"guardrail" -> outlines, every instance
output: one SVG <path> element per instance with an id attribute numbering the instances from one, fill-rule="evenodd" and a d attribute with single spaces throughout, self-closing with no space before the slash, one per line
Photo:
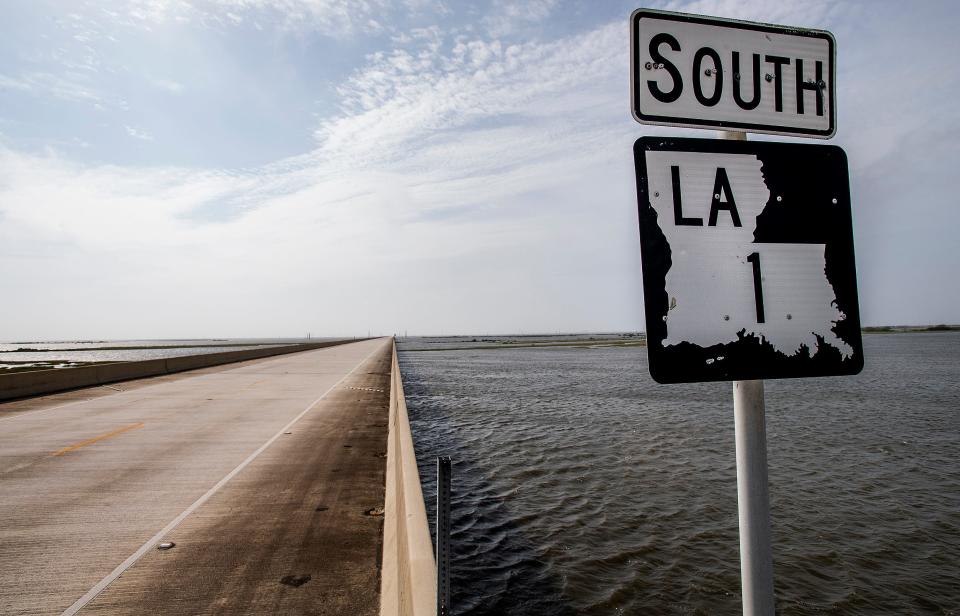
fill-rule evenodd
<path id="1" fill-rule="evenodd" d="M 279 346 L 157 359 L 65 368 L 22 372 L 0 375 L 0 401 L 51 393 L 86 387 L 167 374 L 249 360 L 315 349 L 353 342 L 355 340 L 336 340 L 321 342 Z"/>
<path id="2" fill-rule="evenodd" d="M 387 457 L 383 557 L 381 584 L 381 616 L 435 616 L 437 604 L 437 573 L 407 411 L 395 343 L 392 362 Z"/>

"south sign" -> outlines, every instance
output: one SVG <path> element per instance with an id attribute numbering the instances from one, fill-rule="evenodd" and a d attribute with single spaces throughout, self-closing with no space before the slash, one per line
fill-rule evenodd
<path id="1" fill-rule="evenodd" d="M 825 138 L 835 135 L 835 40 L 829 32 L 641 9 L 634 12 L 631 18 L 631 97 L 634 118 L 641 123 Z"/>

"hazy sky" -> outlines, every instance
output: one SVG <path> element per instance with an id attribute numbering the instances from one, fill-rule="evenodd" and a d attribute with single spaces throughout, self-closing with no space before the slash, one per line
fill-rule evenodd
<path id="1" fill-rule="evenodd" d="M 642 134 L 715 137 L 713 132 L 640 126 L 630 117 L 628 16 L 640 4 L 601 1 L 455 2 L 448 0 L 185 0 L 85 1 L 4 1 L 0 49 L 0 340 L 365 334 L 373 332 L 454 333 L 635 330 L 644 327 L 632 144 Z M 846 149 L 850 162 L 860 296 L 864 324 L 960 322 L 958 167 L 960 160 L 960 5 L 954 2 L 699 1 L 649 2 L 652 7 L 831 30 L 838 43 L 838 143 Z"/>

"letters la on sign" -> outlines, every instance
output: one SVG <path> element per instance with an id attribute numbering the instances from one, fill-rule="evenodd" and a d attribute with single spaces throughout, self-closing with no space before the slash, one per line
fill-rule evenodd
<path id="1" fill-rule="evenodd" d="M 829 32 L 641 9 L 634 12 L 631 18 L 631 88 L 633 115 L 640 123 L 745 131 L 824 138 L 832 137 L 836 131 L 835 110 L 835 40 Z"/>

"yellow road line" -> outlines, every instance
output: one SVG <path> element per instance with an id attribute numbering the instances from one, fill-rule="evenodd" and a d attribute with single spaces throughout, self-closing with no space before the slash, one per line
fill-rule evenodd
<path id="1" fill-rule="evenodd" d="M 135 424 L 131 424 L 117 429 L 105 434 L 100 435 L 73 445 L 61 449 L 51 454 L 53 456 L 61 456 L 67 453 L 97 442 L 120 434 L 124 432 L 142 427 L 144 425 L 143 421 Z"/>

